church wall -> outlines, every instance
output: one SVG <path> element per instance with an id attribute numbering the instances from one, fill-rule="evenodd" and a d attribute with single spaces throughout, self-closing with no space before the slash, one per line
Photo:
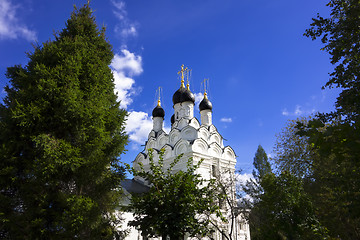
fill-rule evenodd
<path id="1" fill-rule="evenodd" d="M 229 146 L 224 146 L 223 138 L 212 123 L 212 107 L 202 109 L 200 113 L 201 117 L 201 123 L 194 116 L 194 101 L 178 102 L 174 101 L 175 93 L 173 98 L 174 104 L 174 119 L 169 133 L 165 133 L 162 128 L 163 126 L 162 118 L 160 122 L 159 117 L 153 117 L 154 124 L 153 129 L 150 133 L 143 152 L 137 156 L 134 162 L 134 168 L 138 162 L 143 162 L 145 171 L 149 169 L 149 149 L 154 149 L 153 154 L 155 163 L 159 156 L 158 151 L 163 148 L 165 149 L 164 158 L 164 169 L 168 169 L 170 165 L 178 155 L 183 154 L 182 158 L 173 168 L 174 172 L 187 169 L 187 163 L 189 158 L 193 158 L 193 164 L 197 164 L 203 158 L 203 162 L 196 171 L 205 179 L 221 176 L 224 181 L 233 179 L 235 173 L 236 157 L 234 150 Z M 234 239 L 241 240 L 250 240 L 249 226 L 243 217 L 236 218 Z M 214 236 L 214 240 L 223 240 L 218 231 Z M 184 91 L 183 85 L 177 93 Z M 232 196 L 236 196 L 234 191 Z M 129 239 L 137 239 L 135 238 L 126 238 Z M 187 88 L 188 93 L 190 88 Z"/>

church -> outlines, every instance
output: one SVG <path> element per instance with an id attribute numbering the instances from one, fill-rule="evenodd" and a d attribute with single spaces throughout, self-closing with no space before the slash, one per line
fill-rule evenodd
<path id="1" fill-rule="evenodd" d="M 187 69 L 182 65 L 179 74 L 181 79 L 180 88 L 173 95 L 172 99 L 174 112 L 171 118 L 171 129 L 169 133 L 166 133 L 163 128 L 163 124 L 165 112 L 161 105 L 160 98 L 152 113 L 153 127 L 149 134 L 143 151 L 138 154 L 133 163 L 134 168 L 138 167 L 138 163 L 142 163 L 145 170 L 149 169 L 149 158 L 148 153 L 149 149 L 154 149 L 154 159 L 158 158 L 156 152 L 161 149 L 165 149 L 164 160 L 164 166 L 169 165 L 178 155 L 183 154 L 182 158 L 186 159 L 193 158 L 194 164 L 203 159 L 198 172 L 203 178 L 208 179 L 216 176 L 233 178 L 235 173 L 236 157 L 234 150 L 229 146 L 224 146 L 222 137 L 216 128 L 212 123 L 212 115 L 213 113 L 212 104 L 208 98 L 206 90 L 204 92 L 204 96 L 199 105 L 200 117 L 200 121 L 194 117 L 195 99 L 194 95 L 189 88 L 189 82 L 185 87 L 184 74 Z M 232 239 L 243 240 L 250 240 L 250 236 L 249 225 L 243 216 L 239 214 L 234 221 L 229 221 L 223 228 L 232 229 Z M 122 185 L 126 194 L 129 196 L 133 193 L 140 193 L 146 190 L 146 185 L 143 179 L 135 177 L 134 179 L 124 181 Z M 140 233 L 136 229 L 131 228 L 127 239 L 143 239 Z M 186 161 L 181 161 L 174 168 L 175 171 L 186 170 Z M 225 239 L 220 232 L 216 231 L 212 239 L 221 240 Z M 128 222 L 131 218 L 131 213 L 125 213 L 125 218 Z M 233 191 L 230 195 L 235 196 Z M 229 225 L 233 222 L 233 226 Z"/>

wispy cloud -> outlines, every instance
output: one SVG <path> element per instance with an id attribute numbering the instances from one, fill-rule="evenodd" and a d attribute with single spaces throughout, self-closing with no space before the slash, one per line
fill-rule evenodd
<path id="1" fill-rule="evenodd" d="M 316 111 L 313 107 L 313 109 L 305 109 L 301 106 L 300 105 L 296 105 L 294 110 L 292 111 L 288 111 L 287 107 L 282 110 L 282 115 L 285 116 L 295 116 L 308 115 L 312 114 Z"/>
<path id="2" fill-rule="evenodd" d="M 132 37 L 137 36 L 138 33 L 137 28 L 137 24 L 134 22 L 130 21 L 126 10 L 126 6 L 124 1 L 117 1 L 113 0 L 111 1 L 114 7 L 113 12 L 114 14 L 120 22 L 115 26 L 115 33 L 119 34 L 120 36 L 126 40 L 128 37 Z"/>
<path id="3" fill-rule="evenodd" d="M 233 121 L 232 118 L 226 118 L 224 117 L 220 119 L 221 122 L 230 123 Z"/>
<path id="4" fill-rule="evenodd" d="M 120 102 L 120 107 L 127 109 L 129 105 L 133 102 L 133 97 L 141 91 L 141 88 L 135 86 L 135 82 L 134 77 L 139 75 L 143 72 L 142 63 L 142 57 L 133 53 L 126 49 L 122 49 L 120 54 L 115 54 L 114 58 L 111 64 L 111 69 L 112 67 L 115 83 L 115 92 L 117 93 L 118 99 Z M 133 142 L 132 147 L 133 150 L 138 150 L 139 146 L 138 144 L 143 144 L 147 139 L 148 135 L 152 128 L 152 120 L 148 113 L 141 111 L 129 111 L 129 115 L 126 122 L 126 126 L 125 130 L 129 135 L 130 140 Z"/>
<path id="5" fill-rule="evenodd" d="M 115 55 L 111 65 L 113 71 L 115 83 L 115 92 L 117 93 L 121 108 L 127 109 L 129 105 L 133 102 L 133 97 L 141 91 L 141 87 L 135 87 L 135 81 L 134 77 L 139 75 L 143 72 L 142 63 L 142 57 L 128 50 L 127 47 L 123 47 L 120 53 Z M 129 111 L 129 114 L 127 118 L 125 130 L 129 136 L 129 138 L 132 142 L 131 148 L 134 150 L 139 150 L 139 144 L 144 144 L 152 128 L 152 118 L 145 112 L 132 110 L 134 111 Z M 119 21 L 114 30 L 123 40 L 123 45 L 125 45 L 128 38 L 131 37 L 136 37 L 138 33 L 137 28 L 137 24 L 131 21 L 128 17 L 128 15 L 125 2 L 121 0 L 118 1 L 114 0 L 110 0 L 114 7 L 113 12 L 115 16 Z"/>
<path id="6" fill-rule="evenodd" d="M 138 75 L 143 72 L 142 63 L 142 57 L 131 52 L 125 49 L 122 49 L 120 54 L 115 54 L 114 58 L 111 64 L 111 68 L 113 69 L 113 73 L 115 82 L 115 91 L 118 96 L 118 100 L 121 101 L 120 106 L 125 109 L 132 103 L 132 96 L 141 89 L 134 87 L 135 81 L 133 77 Z"/>
<path id="7" fill-rule="evenodd" d="M 34 41 L 37 39 L 35 31 L 28 28 L 25 24 L 20 21 L 19 15 L 17 11 L 19 9 L 19 5 L 15 5 L 9 0 L 0 0 L 0 39 L 11 39 L 24 38 L 29 41 Z"/>

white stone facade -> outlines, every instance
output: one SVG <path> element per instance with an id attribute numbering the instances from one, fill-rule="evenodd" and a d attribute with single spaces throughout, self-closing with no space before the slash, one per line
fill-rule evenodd
<path id="1" fill-rule="evenodd" d="M 165 148 L 164 161 L 164 167 L 167 167 L 179 154 L 183 154 L 182 160 L 174 167 L 174 171 L 182 170 L 186 170 L 186 165 L 188 158 L 192 157 L 195 164 L 203 158 L 203 161 L 198 171 L 204 179 L 209 179 L 217 173 L 227 173 L 228 177 L 233 177 L 235 172 L 236 158 L 234 150 L 229 146 L 224 146 L 223 142 L 223 138 L 212 123 L 212 107 L 201 111 L 201 123 L 194 116 L 194 101 L 187 101 L 174 104 L 174 113 L 173 122 L 169 133 L 164 132 L 162 128 L 163 122 L 163 117 L 153 117 L 153 128 L 149 134 L 143 151 L 139 153 L 133 163 L 135 169 L 140 161 L 143 165 L 145 170 L 149 168 L 149 157 L 148 155 L 149 149 L 154 149 L 153 154 L 154 160 L 158 159 L 158 151 Z M 232 239 L 243 240 L 250 240 L 250 235 L 249 226 L 244 218 L 239 216 L 234 223 Z M 137 235 L 137 239 L 141 239 L 141 235 L 133 228 L 130 235 L 127 239 L 134 239 Z M 220 232 L 216 232 L 212 239 L 219 240 L 226 239 L 221 236 Z M 143 182 L 139 177 L 136 181 Z"/>

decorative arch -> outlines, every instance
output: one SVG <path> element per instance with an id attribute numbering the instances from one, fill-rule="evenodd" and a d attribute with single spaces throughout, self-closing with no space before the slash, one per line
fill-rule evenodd
<path id="1" fill-rule="evenodd" d="M 175 150 L 175 156 L 177 156 L 183 153 L 189 152 L 188 151 L 189 144 L 188 141 L 184 140 L 181 139 L 181 140 L 177 142 L 174 148 Z"/>
<path id="2" fill-rule="evenodd" d="M 169 141 L 169 136 L 165 134 L 161 134 L 158 138 L 157 141 L 157 145 L 159 149 L 163 148 L 165 144 L 167 144 Z"/>
<path id="3" fill-rule="evenodd" d="M 221 157 L 222 155 L 222 151 L 223 153 L 222 149 L 218 143 L 214 142 L 215 143 L 211 143 L 209 146 L 209 154 L 211 154 L 212 156 Z"/>
<path id="4" fill-rule="evenodd" d="M 209 132 L 211 133 L 216 132 L 218 132 L 216 127 L 213 125 L 212 124 L 209 128 Z"/>
<path id="5" fill-rule="evenodd" d="M 220 146 L 224 145 L 222 143 L 222 139 L 221 135 L 217 132 L 213 132 L 212 134 L 211 132 L 210 139 L 209 138 L 210 142 L 211 143 L 215 142 L 216 143 Z"/>
<path id="6" fill-rule="evenodd" d="M 154 130 L 151 130 L 148 136 L 148 139 L 153 138 L 155 138 L 156 134 Z"/>
<path id="7" fill-rule="evenodd" d="M 192 145 L 192 150 L 195 152 L 197 152 L 205 154 L 209 151 L 208 150 L 209 147 L 206 141 L 200 138 L 196 139 Z"/>
<path id="8" fill-rule="evenodd" d="M 192 118 L 190 121 L 189 125 L 195 128 L 195 129 L 199 129 L 200 128 L 200 124 L 198 120 L 196 118 Z"/>
<path id="9" fill-rule="evenodd" d="M 169 144 L 165 144 L 167 145 L 163 146 L 164 151 L 165 149 L 164 155 L 164 159 L 165 159 L 169 158 L 173 156 L 173 149 Z"/>
<path id="10" fill-rule="evenodd" d="M 182 139 L 191 140 L 193 140 L 197 139 L 198 135 L 197 137 L 197 131 L 194 127 L 187 125 L 189 126 L 184 127 L 181 131 L 181 135 Z"/>
<path id="11" fill-rule="evenodd" d="M 181 129 L 185 127 L 189 124 L 189 120 L 185 118 L 181 118 L 178 122 L 177 128 Z"/>
<path id="12" fill-rule="evenodd" d="M 147 141 L 146 146 L 146 150 L 150 149 L 151 148 L 155 149 L 157 147 L 156 144 L 156 139 L 155 138 L 151 138 Z"/>
<path id="13" fill-rule="evenodd" d="M 172 146 L 173 145 L 180 139 L 180 131 L 177 129 L 172 129 L 169 134 L 169 142 Z"/>
<path id="14" fill-rule="evenodd" d="M 224 149 L 223 154 L 223 158 L 230 160 L 232 160 L 236 159 L 236 155 L 234 151 L 230 146 L 226 146 Z"/>
<path id="15" fill-rule="evenodd" d="M 201 138 L 205 140 L 206 141 L 210 140 L 209 139 L 210 134 L 207 128 L 203 126 L 199 128 L 198 133 L 199 131 L 198 135 L 200 139 Z"/>
<path id="16" fill-rule="evenodd" d="M 133 162 L 133 167 L 138 170 L 140 170 L 140 168 L 139 163 L 141 162 L 143 164 L 148 164 L 148 162 L 146 154 L 145 154 L 141 152 L 141 153 L 138 154 Z"/>
<path id="17" fill-rule="evenodd" d="M 140 152 L 136 157 L 134 161 L 134 163 L 136 163 L 143 162 L 146 157 L 146 155 L 144 153 Z"/>

